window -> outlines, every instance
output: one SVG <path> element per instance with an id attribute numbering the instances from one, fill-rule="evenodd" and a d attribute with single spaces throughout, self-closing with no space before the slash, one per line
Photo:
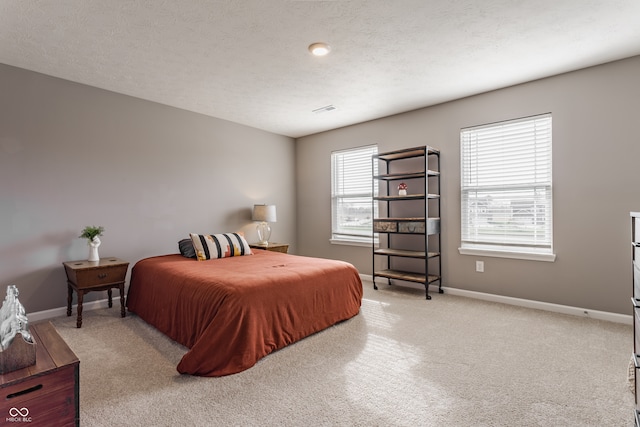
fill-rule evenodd
<path id="1" fill-rule="evenodd" d="M 353 149 L 332 152 L 332 243 L 365 244 L 369 247 L 373 240 L 372 226 L 373 208 L 372 199 L 373 193 L 372 176 L 377 170 L 377 163 L 373 165 L 372 156 L 377 153 L 377 146 L 366 146 Z"/>
<path id="2" fill-rule="evenodd" d="M 553 261 L 552 232 L 552 122 L 551 113 L 465 129 L 461 129 L 461 254 L 483 255 Z"/>

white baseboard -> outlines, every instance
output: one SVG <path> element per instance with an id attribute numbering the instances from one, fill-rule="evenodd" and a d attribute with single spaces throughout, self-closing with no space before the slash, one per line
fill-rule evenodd
<path id="1" fill-rule="evenodd" d="M 67 307 L 61 307 L 27 314 L 27 317 L 30 323 L 36 322 L 66 315 Z M 100 300 L 83 303 L 83 312 L 89 311 L 102 308 L 108 308 L 108 299 L 104 299 Z M 119 296 L 113 295 L 113 305 L 120 304 Z M 77 304 L 72 306 L 72 316 L 77 316 Z"/>
<path id="2" fill-rule="evenodd" d="M 559 313 L 608 321 L 619 323 L 632 325 L 633 319 L 632 315 L 626 315 L 557 304 L 517 298 L 460 289 L 455 288 L 443 287 L 444 292 L 447 294 L 506 304 Z M 62 316 L 66 314 L 66 307 L 52 309 L 28 314 L 29 322 L 36 322 Z M 108 300 L 104 299 L 85 303 L 83 305 L 83 311 L 88 311 L 108 307 Z M 361 280 L 372 284 L 372 276 L 368 275 L 360 274 Z M 114 304 L 119 303 L 119 297 L 113 296 Z M 73 305 L 73 314 L 77 313 L 77 305 Z"/>
<path id="3" fill-rule="evenodd" d="M 630 315 L 626 315 L 563 305 L 498 295 L 447 287 L 443 287 L 444 292 L 447 294 L 466 297 L 488 301 L 501 303 L 554 312 L 582 317 L 584 317 L 631 325 L 634 318 Z M 372 284 L 372 275 L 360 275 L 362 280 Z M 424 289 L 421 285 L 420 288 Z"/>

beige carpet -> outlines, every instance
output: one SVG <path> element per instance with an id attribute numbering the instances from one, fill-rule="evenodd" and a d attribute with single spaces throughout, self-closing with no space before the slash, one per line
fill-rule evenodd
<path id="1" fill-rule="evenodd" d="M 53 319 L 55 326 L 80 359 L 80 409 L 82 426 L 173 426 L 180 425 L 211 426 L 629 426 L 633 425 L 633 398 L 625 378 L 633 340 L 631 326 L 557 314 L 435 293 L 431 301 L 424 301 L 423 292 L 399 287 L 374 291 L 366 284 L 361 315 L 270 355 L 245 372 L 223 378 L 204 378 L 179 375 L 174 368 L 187 349 L 173 342 L 135 316 L 119 317 L 119 308 L 85 311 L 82 329 L 75 329 L 75 317 Z"/>

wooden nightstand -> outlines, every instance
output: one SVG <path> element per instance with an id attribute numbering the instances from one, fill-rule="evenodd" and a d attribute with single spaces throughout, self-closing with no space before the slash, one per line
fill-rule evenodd
<path id="1" fill-rule="evenodd" d="M 4 425 L 63 426 L 79 426 L 79 360 L 67 345 L 50 322 L 30 325 L 29 330 L 36 343 L 36 364 L 0 375 L 0 387 L 3 397 L 0 401 L 0 415 Z"/>
<path id="2" fill-rule="evenodd" d="M 286 253 L 288 252 L 288 244 L 276 243 L 269 242 L 267 245 L 258 243 L 251 243 L 249 246 L 254 249 L 259 249 L 277 252 Z"/>
<path id="3" fill-rule="evenodd" d="M 77 328 L 80 328 L 82 324 L 82 307 L 84 294 L 91 291 L 108 291 L 108 301 L 109 307 L 112 307 L 112 288 L 119 288 L 120 292 L 121 312 L 121 317 L 126 317 L 125 306 L 125 297 L 124 292 L 125 278 L 129 263 L 120 259 L 111 257 L 112 258 L 102 258 L 98 261 L 94 262 L 86 261 L 72 261 L 63 263 L 67 275 L 68 295 L 67 316 L 71 316 L 72 310 L 72 299 L 73 289 L 77 292 L 78 297 L 77 314 Z"/>

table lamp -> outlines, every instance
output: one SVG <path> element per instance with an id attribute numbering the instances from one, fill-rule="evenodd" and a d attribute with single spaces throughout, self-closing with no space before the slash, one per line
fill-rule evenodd
<path id="1" fill-rule="evenodd" d="M 257 204 L 253 206 L 252 221 L 258 221 L 257 230 L 259 240 L 259 244 L 267 246 L 271 233 L 270 222 L 276 222 L 276 205 Z"/>

